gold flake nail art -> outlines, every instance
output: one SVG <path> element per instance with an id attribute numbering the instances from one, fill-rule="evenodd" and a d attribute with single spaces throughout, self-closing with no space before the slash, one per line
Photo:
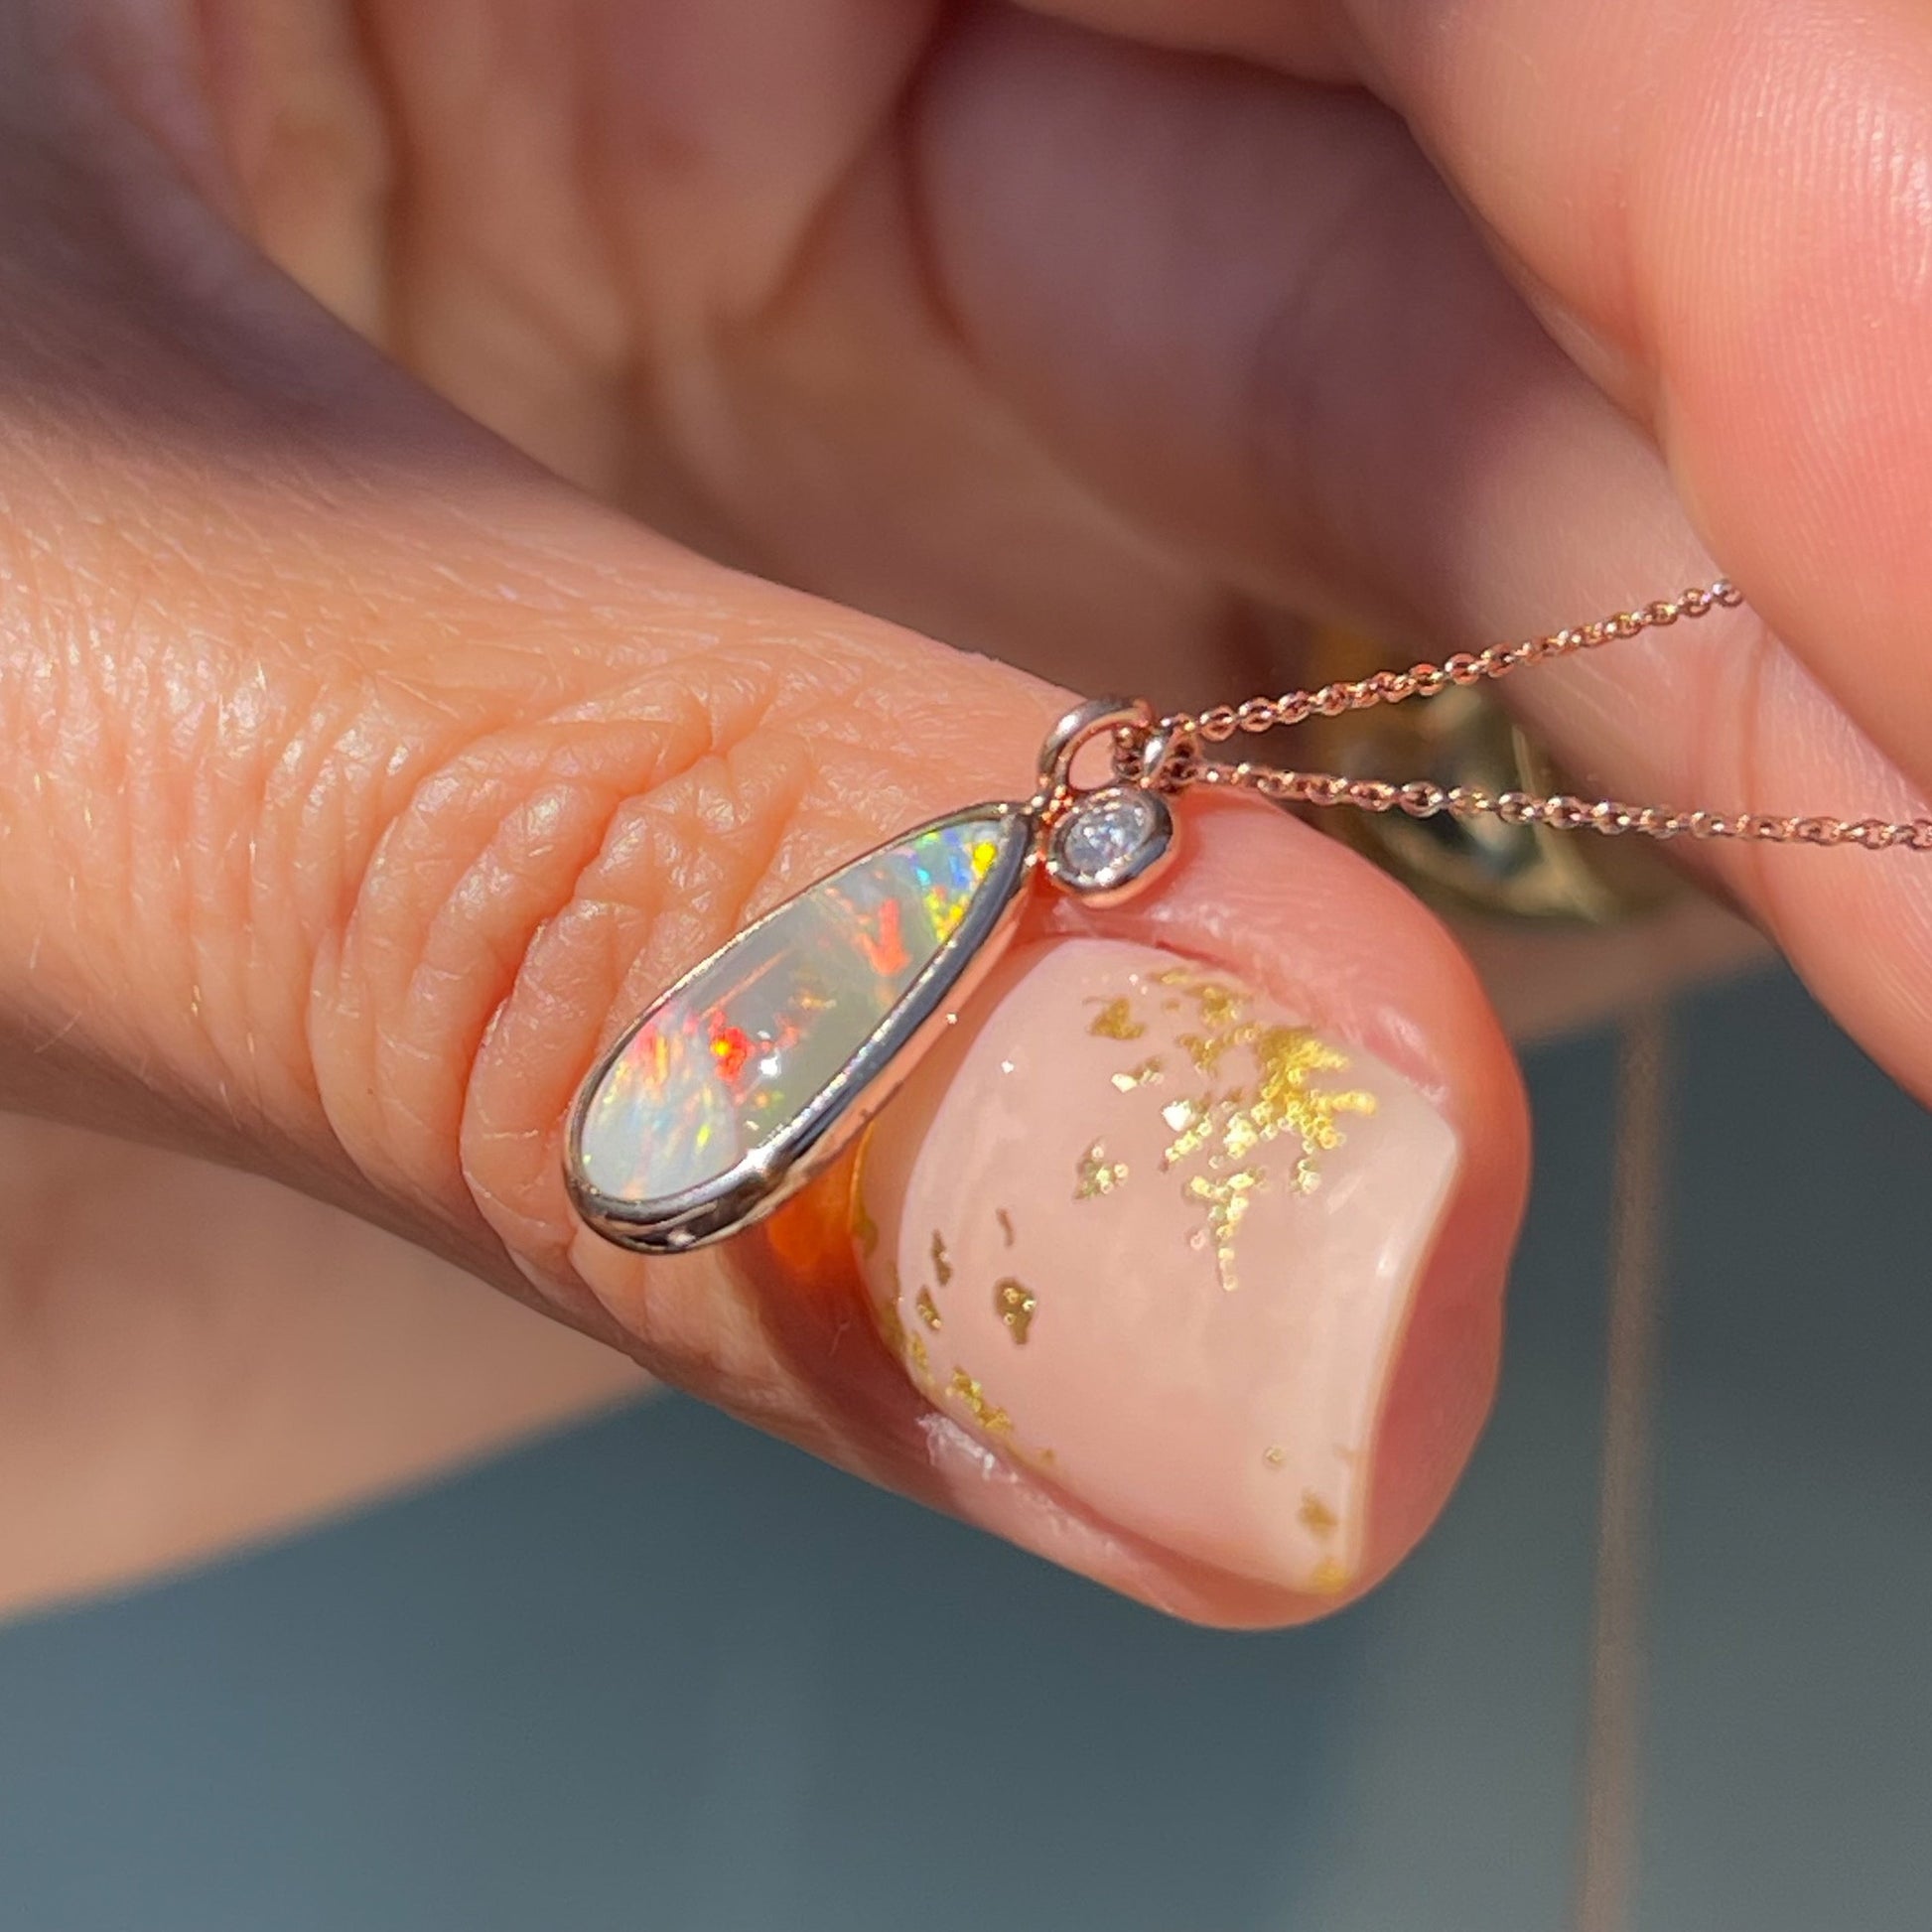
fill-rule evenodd
<path id="1" fill-rule="evenodd" d="M 1336 1119 L 1341 1114 L 1370 1115 L 1375 1111 L 1375 1098 L 1365 1091 L 1314 1087 L 1309 1083 L 1311 1073 L 1346 1070 L 1349 1057 L 1326 1045 L 1306 1029 L 1269 1028 L 1262 1031 L 1253 1048 L 1261 1079 L 1255 1103 L 1230 1122 L 1228 1153 L 1238 1160 L 1251 1146 L 1286 1133 L 1299 1137 L 1304 1151 L 1295 1175 L 1297 1186 L 1307 1190 L 1316 1179 L 1316 1156 L 1340 1146 L 1345 1136 Z"/>
<path id="2" fill-rule="evenodd" d="M 1346 1591 L 1351 1580 L 1350 1573 L 1342 1564 L 1331 1558 L 1317 1564 L 1310 1579 L 1310 1589 L 1316 1594 L 1335 1595 Z"/>
<path id="3" fill-rule="evenodd" d="M 1177 1035 L 1178 1042 L 1187 1052 L 1197 1071 L 1210 1078 L 1216 1074 L 1221 1059 L 1236 1042 L 1232 1034 L 1202 1035 L 1189 1033 Z"/>
<path id="4" fill-rule="evenodd" d="M 1090 1034 L 1096 1036 L 1125 1041 L 1137 1039 L 1145 1035 L 1147 1026 L 1133 1017 L 1131 1003 L 1126 996 L 1106 1001 L 1089 1001 L 1102 1008 L 1089 1027 Z"/>
<path id="5" fill-rule="evenodd" d="M 955 1367 L 946 1392 L 962 1402 L 975 1422 L 990 1433 L 1000 1434 L 1009 1433 L 1013 1426 L 1011 1416 L 988 1399 L 981 1383 L 962 1368 Z"/>
<path id="6" fill-rule="evenodd" d="M 1314 1535 L 1324 1539 L 1332 1535 L 1339 1525 L 1339 1519 L 1327 1505 L 1311 1490 L 1305 1490 L 1297 1519 Z"/>
<path id="7" fill-rule="evenodd" d="M 1162 1109 L 1163 1119 L 1175 1138 L 1163 1154 L 1162 1169 L 1165 1173 L 1199 1150 L 1212 1135 L 1212 1103 L 1209 1096 L 1185 1098 L 1170 1103 Z"/>
<path id="8" fill-rule="evenodd" d="M 995 1285 L 995 1310 L 1018 1345 L 1024 1345 L 1027 1341 L 1037 1304 L 1036 1297 L 1023 1283 L 1013 1278 L 1005 1278 Z"/>
<path id="9" fill-rule="evenodd" d="M 1455 1134 L 1401 1075 L 1328 1022 L 1315 985 L 1299 1008 L 1220 965 L 1114 939 L 1057 935 L 1023 948 L 992 984 L 1006 989 L 978 1032 L 955 1041 L 913 1101 L 932 1110 L 922 1128 L 873 1132 L 866 1197 L 877 1195 L 882 1238 L 862 1272 L 870 1295 L 896 1290 L 899 1403 L 922 1414 L 936 1454 L 1024 1485 L 1134 1542 L 1297 1592 L 1307 1614 L 1340 1607 L 1368 1581 L 1363 1552 L 1378 1548 L 1370 1465 L 1417 1280 L 1458 1173 Z"/>
<path id="10" fill-rule="evenodd" d="M 1190 1239 L 1196 1248 L 1211 1247 L 1221 1288 L 1232 1293 L 1240 1285 L 1234 1268 L 1236 1239 L 1255 1193 L 1265 1184 L 1265 1173 L 1256 1167 L 1225 1174 L 1191 1175 L 1182 1190 L 1185 1196 L 1204 1205 L 1207 1224 Z"/>
<path id="11" fill-rule="evenodd" d="M 1095 1141 L 1077 1163 L 1074 1199 L 1083 1200 L 1104 1196 L 1113 1192 L 1129 1177 L 1126 1163 L 1111 1163 L 1106 1160 L 1104 1143 Z"/>
<path id="12" fill-rule="evenodd" d="M 1343 1143 L 1338 1116 L 1372 1114 L 1375 1098 L 1364 1091 L 1314 1086 L 1312 1075 L 1346 1069 L 1349 1060 L 1306 1029 L 1264 1025 L 1248 1020 L 1248 995 L 1221 982 L 1178 967 L 1159 975 L 1159 982 L 1192 1000 L 1204 1031 L 1177 1036 L 1196 1069 L 1213 1082 L 1230 1053 L 1245 1054 L 1256 1076 L 1253 1089 L 1238 1084 L 1177 1098 L 1161 1109 L 1172 1139 L 1160 1163 L 1164 1173 L 1206 1159 L 1183 1178 L 1183 1195 L 1203 1207 L 1204 1223 L 1191 1245 L 1212 1250 L 1222 1288 L 1237 1288 L 1236 1239 L 1254 1194 L 1269 1185 L 1270 1170 L 1248 1157 L 1286 1135 L 1301 1143 L 1289 1185 L 1308 1192 L 1318 1180 L 1318 1157 Z"/>

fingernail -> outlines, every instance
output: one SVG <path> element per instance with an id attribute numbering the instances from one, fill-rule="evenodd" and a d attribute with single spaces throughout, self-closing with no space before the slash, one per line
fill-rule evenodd
<path id="1" fill-rule="evenodd" d="M 1014 960 L 872 1131 L 856 1197 L 855 1234 L 882 1334 L 934 1407 L 1119 1528 L 1234 1574 L 1321 1594 L 1345 1590 L 1363 1561 L 1377 1422 L 1419 1277 L 1459 1165 L 1458 1137 L 1440 1113 L 1387 1064 L 1325 1035 L 1229 974 L 1143 944 L 1078 938 L 1034 947 Z"/>

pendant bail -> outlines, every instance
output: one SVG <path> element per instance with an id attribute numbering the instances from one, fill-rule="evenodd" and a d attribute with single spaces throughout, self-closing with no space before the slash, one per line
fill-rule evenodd
<path id="1" fill-rule="evenodd" d="M 1103 697 L 1073 708 L 1060 720 L 1041 748 L 1039 790 L 1032 805 L 1039 826 L 1036 861 L 1059 891 L 1091 904 L 1102 905 L 1121 901 L 1149 885 L 1174 856 L 1175 825 L 1160 788 L 1142 773 L 1146 746 L 1155 734 L 1155 715 L 1147 701 Z M 1072 767 L 1081 750 L 1104 736 L 1114 739 L 1111 773 L 1107 780 L 1084 789 L 1073 784 Z"/>
<path id="2" fill-rule="evenodd" d="M 1080 752 L 1100 737 L 1129 731 L 1144 735 L 1151 731 L 1155 722 L 1152 706 L 1144 699 L 1106 697 L 1085 701 L 1066 712 L 1049 732 L 1041 748 L 1038 769 L 1039 789 L 1033 806 L 1049 820 L 1065 809 L 1080 793 L 1072 783 L 1072 767 Z"/>
<path id="3" fill-rule="evenodd" d="M 1158 791 L 1176 794 L 1193 781 L 1194 765 L 1198 753 L 1198 741 L 1182 721 L 1164 718 L 1141 735 L 1135 749 L 1132 776 L 1143 785 Z"/>

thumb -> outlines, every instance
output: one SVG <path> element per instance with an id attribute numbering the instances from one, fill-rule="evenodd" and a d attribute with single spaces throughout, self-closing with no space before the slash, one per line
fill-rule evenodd
<path id="1" fill-rule="evenodd" d="M 122 129 L 88 123 L 84 172 L 71 134 L 14 138 L 15 209 L 0 294 L 0 413 L 11 453 L 1 537 L 0 1098 L 249 1165 L 395 1227 L 742 1416 L 1158 1603 L 1219 1621 L 1287 1620 L 1367 1585 L 1419 1536 L 1468 1452 L 1493 1377 L 1500 1290 L 1526 1169 L 1520 1097 L 1508 1053 L 1453 944 L 1416 904 L 1350 856 L 1264 807 L 1195 812 L 1187 855 L 1155 896 L 1114 912 L 1033 912 L 1019 947 L 873 1130 L 863 1176 L 829 1175 L 762 1232 L 693 1256 L 649 1260 L 607 1245 L 576 1217 L 562 1174 L 566 1118 L 585 1074 L 650 999 L 757 913 L 880 841 L 962 803 L 1027 794 L 1038 740 L 1065 697 L 1010 670 L 709 564 L 585 501 L 423 393 L 268 272 Z"/>

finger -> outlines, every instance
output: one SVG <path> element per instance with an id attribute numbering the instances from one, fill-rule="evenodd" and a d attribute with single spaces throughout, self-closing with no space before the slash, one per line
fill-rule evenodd
<path id="1" fill-rule="evenodd" d="M 1919 184 L 1932 157 L 1932 27 L 1921 8 L 1890 3 L 1854 11 L 1722 0 L 1620 11 L 1613 25 L 1587 7 L 1509 0 L 1454 11 L 1433 60 L 1419 59 L 1411 8 L 1370 0 L 1353 12 L 1389 90 L 1506 247 L 1596 346 L 1595 369 L 1657 432 L 1706 541 L 1747 585 L 1760 612 L 1897 761 L 1926 777 L 1932 706 L 1921 672 L 1929 591 L 1923 560 L 1924 509 L 1932 477 L 1932 292 L 1924 272 L 1932 215 Z"/>
<path id="2" fill-rule="evenodd" d="M 1462 1459 L 1487 1397 L 1500 1280 L 1524 1180 L 1515 1074 L 1472 978 L 1442 930 L 1349 857 L 1263 809 L 1202 815 L 1194 855 L 1172 890 L 1077 936 L 1036 925 L 1029 960 L 1081 960 L 1104 939 L 1208 976 L 1246 1005 L 1225 1053 L 1287 1031 L 1323 1043 L 1301 1071 L 1357 1070 L 1376 1110 L 1348 1109 L 1347 1142 L 1251 1129 L 1284 1164 L 1249 1181 L 1278 1235 L 1235 1295 L 1182 1226 L 1189 1173 L 1103 1209 L 1155 1215 L 1174 1239 L 1136 1270 L 1151 1308 L 1165 1289 L 1181 1320 L 1223 1337 L 1190 1371 L 1138 1319 L 1117 1337 L 1105 1323 L 1112 1283 L 1082 1275 L 1072 1179 L 1012 1197 L 1015 1224 L 1038 1207 L 1036 1261 L 1057 1257 L 1113 1354 L 1080 1385 L 1043 1311 L 1037 1345 L 1068 1466 L 1029 1463 L 947 1362 L 943 1387 L 923 1388 L 869 1334 L 873 1319 L 836 1185 L 770 1238 L 658 1264 L 606 1248 L 570 1214 L 561 1134 L 572 1095 L 605 1042 L 751 914 L 896 830 L 972 798 L 1024 794 L 1035 743 L 1061 699 L 1016 673 L 723 571 L 589 506 L 434 403 L 263 276 L 243 250 L 170 187 L 165 165 L 96 120 L 58 236 L 30 234 L 12 259 L 1 405 L 14 451 L 5 553 L 0 998 L 11 1045 L 0 1066 L 14 1101 L 202 1147 L 354 1205 L 563 1315 L 736 1412 L 1112 1582 L 1192 1615 L 1279 1619 L 1363 1587 L 1417 1535 Z M 908 1096 L 894 1129 L 903 1147 L 943 1145 L 981 1105 L 969 1075 Z M 1169 1439 L 1195 1453 L 1213 1534 L 1190 1538 L 1146 1470 Z M 1306 1435 L 1266 1433 L 1331 1372 L 1333 1410 L 1362 1473 L 1330 1495 L 1334 1448 Z M 930 1210 L 917 1163 L 899 1180 L 882 1156 L 870 1211 L 881 1226 Z M 1112 1440 L 1071 1425 L 1125 1375 L 1143 1427 Z M 1238 1356 L 1227 1322 L 1282 1348 L 1273 1379 L 1210 1380 Z M 1070 1019 L 1063 999 L 1026 1022 L 1030 1063 L 1049 1068 Z M 1197 1445 L 1191 1424 L 1220 1394 L 1240 1395 L 1246 1427 Z M 965 1023 L 987 1041 L 1011 1021 L 1027 981 Z M 1292 1230 L 1306 1227 L 1322 1265 L 1290 1279 Z M 1111 1253 L 1153 1222 L 1109 1221 Z M 1300 1161 L 1334 1156 L 1325 1195 Z"/>
<path id="3" fill-rule="evenodd" d="M 1932 465 L 1932 288 L 1924 272 L 1932 215 L 1918 187 L 1932 154 L 1932 25 L 1906 0 L 1849 11 L 1784 0 L 1654 0 L 1610 14 L 1580 1 L 1490 0 L 1422 12 L 1409 0 L 1350 0 L 1274 8 L 1233 0 L 1184 9 L 1148 0 L 1083 0 L 1059 11 L 1186 44 L 1242 50 L 1300 71 L 1312 58 L 1348 68 L 1400 110 L 1590 370 L 1657 432 L 1705 539 L 1751 592 L 1761 612 L 1896 759 L 1924 772 L 1932 700 L 1917 673 L 1928 592 L 1921 563 L 1923 511 Z"/>
<path id="4" fill-rule="evenodd" d="M 1696 581 L 1714 569 L 1655 448 L 1539 330 L 1399 125 L 1373 102 L 1197 60 L 1119 48 L 1075 32 L 989 18 L 934 73 L 924 129 L 937 266 L 975 353 L 1023 396 L 1035 421 L 1085 476 L 1228 578 L 1261 594 L 1339 607 L 1411 648 L 1447 649 L 1569 622 Z M 1780 638 L 1742 617 L 1531 672 L 1512 687 L 1585 777 L 1624 795 L 1679 804 L 1909 815 L 1923 780 L 1894 766 Z M 1932 915 L 1932 887 L 1910 859 L 1744 851 L 1705 857 L 1867 1046 L 1920 1092 L 1932 1092 L 1932 973 L 1921 938 Z"/>
<path id="5" fill-rule="evenodd" d="M 1241 808 L 1195 811 L 1192 855 L 1172 891 L 1103 918 L 1066 913 L 1009 962 L 869 1144 L 859 1179 L 863 1271 L 891 1341 L 939 1413 L 926 1445 L 950 1494 L 987 1496 L 988 1449 L 1046 1476 L 1154 1599 L 1232 1621 L 1279 1620 L 1286 1603 L 1350 1597 L 1387 1572 L 1432 1520 L 1486 1407 L 1498 1337 L 1493 1290 L 1463 1259 L 1488 1248 L 1517 1212 L 1515 1100 L 1495 1082 L 1490 1027 L 1471 1033 L 1470 978 L 1437 950 L 1425 975 L 1367 935 L 1385 917 L 1387 938 L 1417 918 L 1413 900 L 1308 830 Z M 1037 1504 L 1022 1491 L 996 1487 L 982 1516 L 1018 1534 Z M 1284 948 L 1278 883 L 1293 871 L 1299 940 Z"/>

